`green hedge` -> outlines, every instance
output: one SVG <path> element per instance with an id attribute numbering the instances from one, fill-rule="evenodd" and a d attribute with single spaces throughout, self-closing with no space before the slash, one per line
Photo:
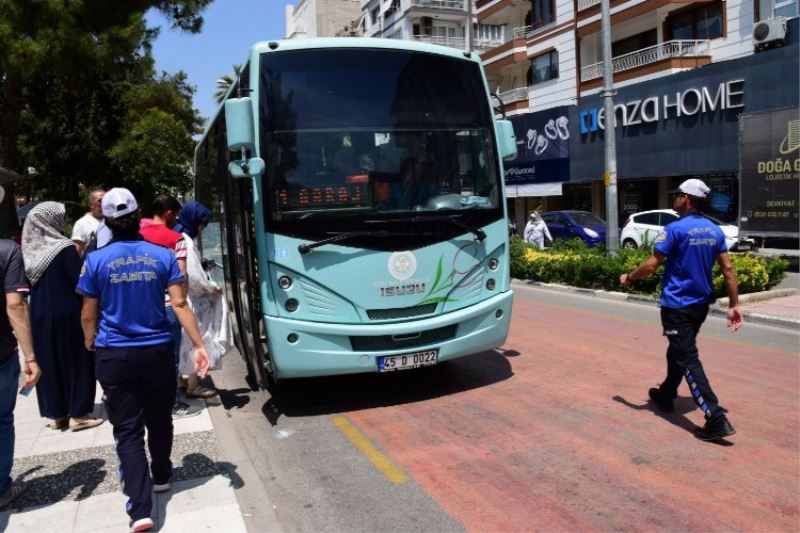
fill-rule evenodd
<path id="1" fill-rule="evenodd" d="M 616 257 L 609 255 L 603 246 L 589 248 L 582 240 L 556 241 L 545 251 L 538 250 L 517 237 L 512 237 L 510 246 L 511 256 L 511 275 L 515 278 L 550 283 L 557 283 L 577 287 L 659 295 L 663 273 L 663 265 L 650 277 L 633 283 L 631 287 L 623 289 L 619 286 L 619 278 L 621 274 L 632 271 L 652 254 L 652 248 L 642 248 L 633 250 L 621 249 Z M 760 292 L 776 286 L 784 277 L 788 262 L 781 259 L 770 259 L 748 253 L 730 255 L 737 274 L 740 293 Z M 726 296 L 724 279 L 717 264 L 712 274 L 714 285 L 714 297 Z"/>

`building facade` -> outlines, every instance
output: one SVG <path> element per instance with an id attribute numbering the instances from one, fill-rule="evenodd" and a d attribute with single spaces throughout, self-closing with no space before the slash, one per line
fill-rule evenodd
<path id="1" fill-rule="evenodd" d="M 286 23 L 285 38 L 290 39 L 340 36 L 350 34 L 352 29 L 356 27 L 361 16 L 360 0 L 300 0 L 295 4 L 286 5 L 285 19 Z"/>
<path id="2" fill-rule="evenodd" d="M 668 207 L 667 190 L 686 177 L 701 177 L 719 191 L 719 200 L 711 207 L 720 218 L 735 222 L 738 206 L 739 115 L 798 105 L 797 0 L 611 0 L 612 46 L 617 123 L 619 223 L 631 212 Z M 521 155 L 507 166 L 506 178 L 510 209 L 520 225 L 529 209 L 587 209 L 605 218 L 602 97 L 602 50 L 599 0 L 478 0 L 476 7 L 478 25 L 489 24 L 502 39 L 493 47 L 480 50 L 490 87 L 503 100 L 516 130 Z M 774 41 L 775 48 L 756 52 L 753 34 L 755 23 L 782 16 L 788 32 L 784 38 Z"/>

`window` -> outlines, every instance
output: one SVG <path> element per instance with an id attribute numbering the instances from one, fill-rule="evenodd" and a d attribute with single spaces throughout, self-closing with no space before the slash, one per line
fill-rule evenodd
<path id="1" fill-rule="evenodd" d="M 617 41 L 612 44 L 612 56 L 614 57 L 644 49 L 657 44 L 657 31 L 654 27 L 652 30 L 646 31 L 621 40 Z"/>
<path id="2" fill-rule="evenodd" d="M 705 4 L 687 11 L 682 11 L 677 14 L 668 16 L 666 24 L 668 34 L 671 40 L 688 40 L 711 39 L 723 37 L 723 31 L 725 11 L 721 1 Z"/>
<path id="3" fill-rule="evenodd" d="M 772 0 L 772 16 L 792 17 L 798 16 L 798 0 Z M 769 0 L 761 0 L 766 3 L 769 3 Z"/>
<path id="4" fill-rule="evenodd" d="M 532 85 L 558 78 L 558 51 L 553 50 L 532 58 L 532 67 L 531 71 L 532 75 Z"/>
<path id="5" fill-rule="evenodd" d="M 535 29 L 545 26 L 556 21 L 556 14 L 554 0 L 532 0 L 532 19 L 531 26 Z"/>
<path id="6" fill-rule="evenodd" d="M 372 25 L 375 25 L 379 23 L 379 7 L 375 7 L 371 12 L 371 21 Z"/>
<path id="7" fill-rule="evenodd" d="M 635 223 L 642 224 L 652 225 L 659 226 L 659 213 L 646 213 L 638 215 L 634 219 Z"/>
<path id="8" fill-rule="evenodd" d="M 660 215 L 660 226 L 666 226 L 671 223 L 679 219 L 679 216 L 669 213 L 662 212 Z"/>

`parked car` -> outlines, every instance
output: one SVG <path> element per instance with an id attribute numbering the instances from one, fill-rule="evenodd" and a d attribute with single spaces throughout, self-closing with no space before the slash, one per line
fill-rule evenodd
<path id="1" fill-rule="evenodd" d="M 630 215 L 623 226 L 620 238 L 621 243 L 624 248 L 636 248 L 648 243 L 654 243 L 663 230 L 665 226 L 681 217 L 672 209 L 661 209 L 641 212 Z M 739 232 L 738 227 L 721 221 L 711 216 L 704 214 L 704 216 L 719 226 L 724 233 L 728 249 L 732 251 L 749 251 L 755 249 L 755 243 L 753 239 L 739 240 Z"/>
<path id="2" fill-rule="evenodd" d="M 605 243 L 606 237 L 606 223 L 590 212 L 584 211 L 571 211 L 553 211 L 540 213 L 554 240 L 570 240 L 574 238 L 579 238 L 583 240 L 590 246 L 595 246 L 601 243 Z"/>

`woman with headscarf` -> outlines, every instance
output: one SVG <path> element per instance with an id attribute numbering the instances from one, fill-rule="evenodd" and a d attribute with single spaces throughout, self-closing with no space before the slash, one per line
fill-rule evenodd
<path id="1" fill-rule="evenodd" d="M 533 245 L 539 249 L 543 249 L 545 244 L 545 239 L 552 241 L 552 237 L 546 224 L 539 213 L 534 211 L 529 214 L 529 220 L 524 231 L 524 237 L 525 241 Z"/>
<path id="2" fill-rule="evenodd" d="M 41 416 L 52 420 L 47 426 L 58 430 L 69 428 L 73 432 L 102 424 L 102 419 L 92 417 L 96 387 L 93 356 L 85 347 L 80 320 L 81 298 L 75 291 L 81 268 L 80 259 L 73 242 L 64 235 L 66 223 L 65 206 L 59 202 L 40 202 L 29 212 L 23 227 L 21 244 L 26 276 L 31 286 L 30 297 L 30 317 L 34 348 L 43 375 L 37 387 L 37 397 Z"/>
<path id="3" fill-rule="evenodd" d="M 178 222 L 173 228 L 184 236 L 187 247 L 188 300 L 195 316 L 207 350 L 212 368 L 218 368 L 222 356 L 232 348 L 232 332 L 228 318 L 227 307 L 220 288 L 208 275 L 203 266 L 201 256 L 195 244 L 194 240 L 208 223 L 211 213 L 210 209 L 197 201 L 191 200 L 183 204 L 180 211 Z M 217 394 L 216 390 L 199 385 L 197 375 L 194 369 L 192 344 L 183 335 L 180 352 L 179 373 L 182 377 L 181 381 L 185 386 L 186 396 L 190 398 L 207 398 Z"/>

